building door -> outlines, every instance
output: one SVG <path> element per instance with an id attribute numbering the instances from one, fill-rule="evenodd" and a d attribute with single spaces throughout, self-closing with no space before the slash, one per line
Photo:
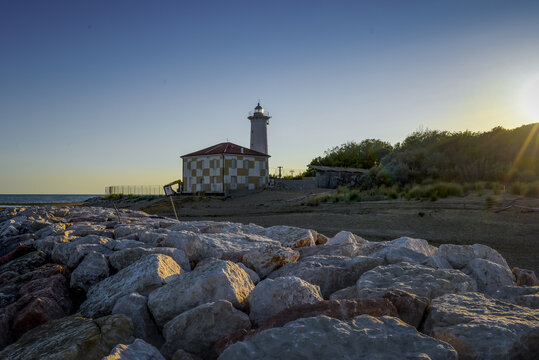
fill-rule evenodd
<path id="1" fill-rule="evenodd" d="M 237 176 L 231 176 L 231 189 L 233 190 L 237 189 Z"/>

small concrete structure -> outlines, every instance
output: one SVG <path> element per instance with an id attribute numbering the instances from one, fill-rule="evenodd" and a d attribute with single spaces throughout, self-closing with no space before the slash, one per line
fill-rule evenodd
<path id="1" fill-rule="evenodd" d="M 368 169 L 338 167 L 319 166 L 309 165 L 309 168 L 316 170 L 316 183 L 319 188 L 336 188 L 339 186 L 344 186 L 349 185 L 353 186 L 359 184 L 359 180 L 361 176 L 369 171 Z"/>

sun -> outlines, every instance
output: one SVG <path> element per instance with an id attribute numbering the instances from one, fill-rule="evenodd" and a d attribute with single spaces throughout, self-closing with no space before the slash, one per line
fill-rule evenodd
<path id="1" fill-rule="evenodd" d="M 523 109 L 526 115 L 532 117 L 534 121 L 539 121 L 539 75 L 536 78 L 526 84 L 524 88 L 522 99 L 522 103 Z"/>

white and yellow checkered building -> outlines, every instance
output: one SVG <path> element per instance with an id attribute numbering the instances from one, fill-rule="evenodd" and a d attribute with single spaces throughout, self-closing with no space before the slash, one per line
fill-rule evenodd
<path id="1" fill-rule="evenodd" d="M 226 142 L 192 153 L 181 156 L 183 163 L 183 193 L 191 194 L 198 193 L 227 193 L 232 190 L 246 189 L 251 190 L 262 189 L 266 187 L 269 181 L 269 170 L 268 163 L 269 155 L 228 142 Z"/>

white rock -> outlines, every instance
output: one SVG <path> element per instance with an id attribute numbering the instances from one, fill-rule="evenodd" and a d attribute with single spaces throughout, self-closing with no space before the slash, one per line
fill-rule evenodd
<path id="1" fill-rule="evenodd" d="M 488 260 L 510 269 L 505 260 L 497 251 L 487 246 L 479 244 L 469 245 L 463 245 L 443 244 L 439 247 L 437 255 L 443 258 L 455 269 L 463 269 L 472 259 L 478 258 Z"/>
<path id="2" fill-rule="evenodd" d="M 138 338 L 142 339 L 147 342 L 158 348 L 163 345 L 164 341 L 147 307 L 147 297 L 137 293 L 132 293 L 119 298 L 116 302 L 112 310 L 112 314 L 123 314 L 129 317 L 133 323 L 134 329 L 133 335 Z"/>
<path id="3" fill-rule="evenodd" d="M 290 226 L 284 226 L 280 225 L 278 226 L 273 226 L 265 229 L 263 235 L 270 239 L 275 240 L 282 244 L 283 246 L 293 248 L 298 248 L 316 245 L 317 235 L 316 231 Z"/>
<path id="4" fill-rule="evenodd" d="M 101 360 L 166 360 L 157 349 L 153 346 L 140 339 L 136 339 L 134 342 L 128 345 L 123 344 L 119 344 L 111 351 L 110 355 L 106 356 Z"/>
<path id="5" fill-rule="evenodd" d="M 385 264 L 394 264 L 402 262 L 408 262 L 412 263 L 421 264 L 427 262 L 428 257 L 421 253 L 410 249 L 406 247 L 390 246 L 383 248 L 368 256 L 375 258 L 379 258 L 383 260 Z"/>
<path id="6" fill-rule="evenodd" d="M 169 256 L 185 271 L 190 271 L 190 265 L 189 260 L 186 255 L 181 249 L 161 247 L 151 248 L 133 247 L 135 248 L 127 248 L 113 253 L 109 255 L 109 262 L 114 269 L 119 270 L 124 268 L 144 257 L 150 254 L 164 254 Z"/>
<path id="7" fill-rule="evenodd" d="M 273 271 L 283 266 L 283 265 L 297 261 L 300 253 L 287 247 L 282 247 L 274 244 L 261 248 L 257 248 L 243 255 L 242 262 L 247 266 L 256 271 L 259 276 L 263 278 L 265 277 Z"/>
<path id="8" fill-rule="evenodd" d="M 254 289 L 248 297 L 250 312 L 249 316 L 254 324 L 261 325 L 270 317 L 289 307 L 296 305 L 314 303 L 323 300 L 319 287 L 294 276 L 288 276 L 284 277 L 279 277 L 275 279 L 266 279 L 260 282 Z"/>
<path id="9" fill-rule="evenodd" d="M 70 285 L 71 288 L 80 288 L 86 292 L 91 286 L 108 277 L 109 275 L 109 268 L 107 260 L 103 254 L 95 253 L 90 253 L 84 257 L 84 259 L 71 274 Z"/>
<path id="10" fill-rule="evenodd" d="M 191 262 L 198 262 L 203 258 L 204 254 L 209 252 L 209 248 L 205 243 L 201 242 L 199 238 L 197 233 L 190 231 L 170 231 L 168 234 L 158 241 L 159 245 L 163 247 L 170 247 L 177 248 L 183 250 L 188 257 Z"/>
<path id="11" fill-rule="evenodd" d="M 158 325 L 162 327 L 167 322 L 177 315 L 183 312 L 202 304 L 219 300 L 228 300 L 236 307 L 241 308 L 246 305 L 246 299 L 254 287 L 253 283 L 247 273 L 233 262 L 217 260 L 195 268 L 192 272 L 183 273 L 181 277 L 150 293 L 149 297 L 148 306 Z"/>
<path id="12" fill-rule="evenodd" d="M 363 245 L 366 241 L 362 238 L 350 232 L 346 231 L 341 231 L 331 238 L 327 240 L 328 241 L 324 244 L 328 246 L 331 245 L 354 244 L 357 245 Z"/>
<path id="13" fill-rule="evenodd" d="M 497 289 L 501 287 L 515 285 L 514 276 L 509 269 L 496 263 L 480 258 L 475 258 L 468 263 L 466 267 L 461 270 L 463 272 L 471 277 L 476 281 L 478 290 L 488 294 L 496 292 Z"/>
<path id="14" fill-rule="evenodd" d="M 532 359 L 538 353 L 532 353 L 533 349 L 537 350 L 539 321 L 539 313 L 535 310 L 500 301 L 478 293 L 468 293 L 464 294 L 449 294 L 435 299 L 431 302 L 428 315 L 424 325 L 424 332 L 450 344 L 458 351 L 460 359 Z"/>
<path id="15" fill-rule="evenodd" d="M 217 300 L 219 301 L 204 304 L 182 313 L 166 323 L 163 329 L 163 334 L 166 340 L 160 351 L 166 356 L 170 357 L 179 349 L 196 354 L 204 358 L 216 358 L 214 347 L 215 343 L 223 337 L 243 329 L 247 330 L 251 328 L 251 324 L 248 316 L 242 312 L 234 308 L 231 303 L 225 300 Z"/>
<path id="16" fill-rule="evenodd" d="M 459 293 L 471 291 L 475 291 L 477 287 L 474 280 L 460 271 L 456 270 L 435 269 L 425 266 L 405 262 L 386 266 L 379 266 L 371 270 L 364 273 L 357 282 L 357 286 L 361 298 L 371 298 L 380 297 L 391 290 L 400 290 L 431 299 L 449 293 Z"/>
<path id="17" fill-rule="evenodd" d="M 199 260 L 209 257 L 213 257 L 231 261 L 238 262 L 242 260 L 243 255 L 251 251 L 258 249 L 263 249 L 270 245 L 280 246 L 280 243 L 263 236 L 248 234 L 222 233 L 213 233 L 211 234 L 202 234 L 198 235 L 198 238 L 203 245 L 201 253 L 199 253 Z"/>
<path id="18" fill-rule="evenodd" d="M 438 359 L 457 360 L 457 355 L 455 351 L 450 345 L 417 332 L 415 328 L 406 324 L 399 319 L 385 316 L 377 318 L 366 315 L 361 315 L 349 321 L 342 321 L 324 316 L 305 318 L 291 322 L 282 327 L 265 330 L 245 341 L 236 343 L 228 347 L 219 358 L 219 360 L 254 359 L 273 359 L 277 360 L 290 359 L 367 359 L 371 360 L 402 359 Z"/>
<path id="19" fill-rule="evenodd" d="M 337 256 L 321 255 L 304 258 L 295 263 L 288 264 L 270 274 L 269 277 L 273 279 L 284 276 L 296 276 L 311 284 L 319 286 L 322 296 L 327 299 L 333 293 L 340 289 L 354 285 L 359 278 L 363 273 L 376 267 L 382 264 L 381 260 L 374 258 L 359 256 L 351 259 L 343 256 Z"/>
<path id="20" fill-rule="evenodd" d="M 105 315 L 110 313 L 116 301 L 123 296 L 135 292 L 146 294 L 155 289 L 178 277 L 180 273 L 180 268 L 176 262 L 168 256 L 160 254 L 153 254 L 147 256 L 91 287 L 88 292 L 86 301 L 81 305 L 80 310 L 83 315 L 90 317 Z"/>
<path id="21" fill-rule="evenodd" d="M 71 252 L 68 260 L 66 265 L 72 269 L 76 268 L 78 265 L 88 254 L 93 253 L 108 255 L 114 252 L 107 247 L 102 245 L 96 244 L 71 244 L 74 245 L 68 248 Z"/>
<path id="22" fill-rule="evenodd" d="M 420 253 L 426 256 L 432 256 L 436 254 L 438 250 L 435 246 L 429 245 L 427 241 L 422 239 L 413 238 L 407 237 L 401 237 L 394 240 L 388 242 L 388 246 L 395 247 L 400 247 L 409 249 L 415 252 Z"/>

